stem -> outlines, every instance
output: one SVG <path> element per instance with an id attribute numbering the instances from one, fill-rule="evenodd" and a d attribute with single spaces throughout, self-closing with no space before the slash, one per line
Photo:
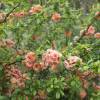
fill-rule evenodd
<path id="1" fill-rule="evenodd" d="M 85 30 L 84 31 L 81 36 L 80 35 L 78 39 L 77 39 L 75 43 L 72 44 L 75 45 L 79 42 L 80 42 L 80 40 L 84 37 L 86 32 L 87 32 L 89 28 L 93 23 L 95 21 L 95 17 L 94 16 L 91 20 L 91 22 L 87 25 L 87 29 Z"/>
<path id="2" fill-rule="evenodd" d="M 18 7 L 19 7 L 20 3 L 19 3 L 13 8 L 12 9 L 12 10 L 6 14 L 6 15 L 3 21 L 1 22 L 0 23 L 1 24 L 6 22 L 7 20 L 7 19 L 12 12 Z"/>

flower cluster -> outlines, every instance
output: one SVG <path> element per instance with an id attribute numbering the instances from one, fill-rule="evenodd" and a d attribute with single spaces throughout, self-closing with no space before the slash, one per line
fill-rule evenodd
<path id="1" fill-rule="evenodd" d="M 29 79 L 27 75 L 28 74 L 22 74 L 20 70 L 17 68 L 12 68 L 10 74 L 11 72 L 11 80 L 10 80 L 13 87 L 20 87 L 21 88 L 25 87 L 25 80 Z"/>
<path id="2" fill-rule="evenodd" d="M 51 19 L 55 22 L 56 22 L 60 21 L 61 17 L 62 16 L 58 13 L 56 12 L 53 14 Z"/>
<path id="3" fill-rule="evenodd" d="M 78 62 L 82 62 L 82 59 L 76 56 L 71 56 L 68 58 L 69 59 L 64 61 L 65 68 L 69 70 L 70 69 L 74 67 L 77 63 Z"/>
<path id="4" fill-rule="evenodd" d="M 95 18 L 98 20 L 100 20 L 100 11 L 97 11 L 95 14 Z"/>
<path id="5" fill-rule="evenodd" d="M 25 16 L 27 14 L 23 11 L 19 12 L 13 13 L 13 16 L 20 18 Z"/>
<path id="6" fill-rule="evenodd" d="M 81 30 L 80 32 L 80 36 L 84 35 L 87 36 L 94 36 L 94 38 L 99 39 L 100 39 L 100 32 L 96 32 L 95 27 L 94 27 L 91 25 L 90 25 L 87 30 Z"/>
<path id="7" fill-rule="evenodd" d="M 45 66 L 49 66 L 56 65 L 60 63 L 60 59 L 62 55 L 60 55 L 62 54 L 57 51 L 52 49 L 49 49 L 43 54 L 42 59 L 43 63 L 44 61 Z"/>
<path id="8" fill-rule="evenodd" d="M 47 68 L 46 65 L 45 67 L 43 62 L 38 62 L 40 63 L 35 63 L 33 67 L 33 70 L 37 72 L 41 71 Z"/>
<path id="9" fill-rule="evenodd" d="M 33 67 L 36 60 L 36 56 L 34 52 L 30 52 L 26 54 L 25 59 L 25 64 L 28 68 L 32 68 Z"/>
<path id="10" fill-rule="evenodd" d="M 42 11 L 42 6 L 40 5 L 35 5 L 32 7 L 31 8 L 29 11 L 30 14 L 34 14 L 38 13 Z"/>
<path id="11" fill-rule="evenodd" d="M 100 39 L 100 33 L 98 32 L 94 34 L 94 36 L 96 39 Z"/>
<path id="12" fill-rule="evenodd" d="M 22 11 L 13 13 L 10 14 L 10 17 L 13 17 L 22 18 L 29 14 L 32 14 L 30 15 L 38 13 L 42 11 L 42 6 L 40 5 L 35 5 L 32 7 L 31 8 L 29 11 L 29 12 Z M 1 19 L 1 15 L 0 17 Z"/>
<path id="13" fill-rule="evenodd" d="M 41 71 L 47 68 L 47 66 L 51 66 L 54 70 L 55 67 L 54 66 L 58 65 L 60 62 L 61 54 L 57 51 L 52 49 L 48 49 L 42 56 L 42 61 L 37 63 L 36 60 L 36 56 L 34 52 L 30 52 L 26 54 L 25 59 L 25 63 L 26 67 L 31 68 L 29 69 L 34 69 L 32 70 L 39 72 L 37 71 Z"/>
<path id="14" fill-rule="evenodd" d="M 95 33 L 95 29 L 92 25 L 90 26 L 89 27 L 86 33 L 85 34 L 85 35 L 90 36 L 94 35 Z"/>
<path id="15" fill-rule="evenodd" d="M 38 62 L 37 64 L 36 60 L 36 56 L 34 52 L 30 52 L 26 54 L 25 59 L 25 64 L 27 68 L 34 69 L 32 70 L 39 72 L 37 71 L 41 71 L 47 68 L 48 67 L 45 67 L 43 62 Z"/>
<path id="16" fill-rule="evenodd" d="M 3 39 L 5 40 L 0 40 L 0 47 L 6 47 L 11 48 L 15 46 L 15 42 L 11 39 Z"/>
<path id="17" fill-rule="evenodd" d="M 8 47 L 12 47 L 16 44 L 15 43 L 14 41 L 10 39 L 6 39 L 5 42 L 6 46 Z"/>

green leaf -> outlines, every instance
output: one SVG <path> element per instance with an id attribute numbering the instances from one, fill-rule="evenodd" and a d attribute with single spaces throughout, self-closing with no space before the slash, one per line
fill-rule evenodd
<path id="1" fill-rule="evenodd" d="M 0 96 L 0 100 L 10 100 L 5 96 Z"/>
<path id="2" fill-rule="evenodd" d="M 60 93 L 63 97 L 64 96 L 64 92 L 61 90 L 60 89 Z"/>
<path id="3" fill-rule="evenodd" d="M 47 88 L 47 92 L 51 92 L 51 88 Z"/>
<path id="4" fill-rule="evenodd" d="M 35 96 L 37 92 L 34 90 L 32 94 Z"/>
<path id="5" fill-rule="evenodd" d="M 56 92 L 56 99 L 60 99 L 60 93 L 58 92 Z"/>
<path id="6" fill-rule="evenodd" d="M 16 61 L 21 61 L 22 59 L 22 57 L 18 55 L 16 58 Z"/>
<path id="7" fill-rule="evenodd" d="M 51 85 L 51 88 L 53 88 L 53 85 Z"/>

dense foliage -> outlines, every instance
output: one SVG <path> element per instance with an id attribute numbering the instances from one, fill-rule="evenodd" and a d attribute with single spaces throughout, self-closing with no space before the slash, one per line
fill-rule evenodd
<path id="1" fill-rule="evenodd" d="M 81 8 L 76 9 L 72 6 L 68 0 L 48 0 L 46 3 L 46 0 L 37 0 L 38 2 L 31 0 L 3 0 L 0 9 L 0 68 L 0 100 L 99 100 L 100 98 L 100 4 L 98 3 L 93 5 L 88 13 L 84 14 Z"/>

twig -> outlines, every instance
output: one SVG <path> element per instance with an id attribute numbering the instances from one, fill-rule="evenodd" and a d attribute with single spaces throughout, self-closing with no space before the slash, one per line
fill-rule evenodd
<path id="1" fill-rule="evenodd" d="M 0 23 L 1 24 L 6 22 L 7 20 L 7 19 L 12 12 L 18 7 L 19 7 L 20 3 L 19 3 L 13 8 L 12 9 L 12 10 L 6 14 L 6 15 L 3 21 L 1 22 Z"/>
<path id="2" fill-rule="evenodd" d="M 79 37 L 74 43 L 73 41 L 73 45 L 76 45 L 79 41 L 80 43 L 80 40 L 84 37 L 86 32 L 87 32 L 89 28 L 93 23 L 95 19 L 95 18 L 94 16 L 91 20 L 91 22 L 87 25 L 87 29 L 83 31 L 81 35 Z"/>
<path id="3" fill-rule="evenodd" d="M 17 61 L 16 60 L 12 62 L 6 62 L 0 61 L 0 64 L 6 66 L 15 65 L 13 64 L 19 63 L 24 60 L 23 58 Z"/>
<path id="4" fill-rule="evenodd" d="M 25 59 L 21 59 L 18 61 L 8 62 L 10 63 L 6 64 L 8 66 L 13 65 L 17 63 L 19 63 Z"/>

